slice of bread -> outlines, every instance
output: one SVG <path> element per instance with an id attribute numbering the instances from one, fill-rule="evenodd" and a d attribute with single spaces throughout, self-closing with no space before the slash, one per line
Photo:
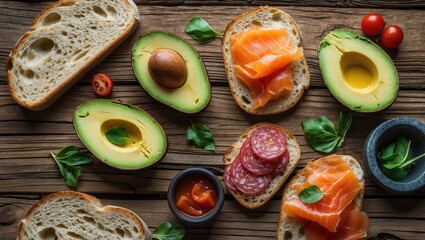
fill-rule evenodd
<path id="1" fill-rule="evenodd" d="M 279 130 L 286 136 L 287 144 L 287 148 L 289 152 L 289 163 L 287 167 L 284 172 L 274 175 L 270 183 L 261 193 L 253 195 L 249 195 L 242 193 L 238 191 L 233 191 L 228 189 L 238 202 L 247 208 L 254 209 L 259 207 L 265 204 L 282 186 L 286 180 L 293 171 L 297 165 L 299 161 L 300 157 L 300 148 L 298 143 L 295 137 L 292 133 L 285 129 L 276 125 L 268 123 L 258 123 L 252 126 L 251 126 L 242 133 L 239 138 L 238 141 L 229 148 L 224 155 L 223 160 L 225 165 L 229 164 L 237 157 L 244 142 L 246 140 L 259 128 L 266 126 L 270 126 L 275 128 Z"/>
<path id="2" fill-rule="evenodd" d="M 289 34 L 291 42 L 296 46 L 301 46 L 301 33 L 295 21 L 285 12 L 275 8 L 264 6 L 249 11 L 239 16 L 230 23 L 228 25 L 223 35 L 222 42 L 222 53 L 227 77 L 233 97 L 239 106 L 248 113 L 258 115 L 265 115 L 281 113 L 293 107 L 301 98 L 305 90 L 308 89 L 310 82 L 310 72 L 305 57 L 302 57 L 292 62 L 291 67 L 293 72 L 294 88 L 288 98 L 284 98 L 277 100 L 272 100 L 263 107 L 254 110 L 251 107 L 252 99 L 250 93 L 249 88 L 238 80 L 235 74 L 233 66 L 234 64 L 231 55 L 231 43 L 230 39 L 232 35 L 243 32 L 249 29 L 253 26 L 259 26 L 265 29 L 278 29 L 283 28 L 287 30 Z"/>
<path id="3" fill-rule="evenodd" d="M 64 240 L 85 239 L 99 239 L 106 240 L 131 239 L 138 240 L 151 239 L 151 234 L 149 229 L 146 225 L 136 214 L 129 210 L 124 208 L 113 206 L 102 206 L 99 200 L 90 195 L 78 192 L 70 191 L 63 191 L 48 195 L 36 203 L 28 212 L 25 219 L 20 221 L 17 240 L 43 240 L 47 239 L 51 240 L 58 239 Z"/>
<path id="4" fill-rule="evenodd" d="M 305 168 L 297 173 L 288 184 L 284 191 L 282 198 L 277 228 L 277 240 L 307 240 L 304 230 L 303 226 L 297 223 L 295 218 L 289 217 L 286 214 L 283 210 L 283 204 L 287 201 L 289 201 L 294 198 L 299 198 L 294 187 L 297 184 L 306 182 L 305 174 Z M 356 202 L 361 208 L 363 199 L 365 181 L 364 183 L 364 174 L 362 169 L 359 163 L 353 157 L 346 155 L 340 155 L 341 158 L 350 166 L 357 178 L 357 179 L 362 187 L 355 199 Z"/>
<path id="5" fill-rule="evenodd" d="M 139 13 L 137 7 L 132 0 L 60 0 L 43 10 L 33 21 L 32 30 L 23 35 L 10 54 L 6 67 L 9 88 L 12 96 L 17 103 L 31 110 L 42 110 L 50 105 L 80 79 L 105 58 L 136 29 L 139 21 Z"/>

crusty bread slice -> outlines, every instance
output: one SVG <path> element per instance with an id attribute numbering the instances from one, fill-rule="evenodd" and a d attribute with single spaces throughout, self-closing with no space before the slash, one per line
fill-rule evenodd
<path id="1" fill-rule="evenodd" d="M 301 98 L 305 90 L 308 89 L 310 82 L 310 72 L 305 57 L 299 58 L 291 63 L 293 74 L 294 84 L 294 88 L 289 97 L 271 101 L 264 106 L 255 110 L 251 108 L 252 99 L 248 87 L 237 79 L 233 67 L 233 61 L 231 55 L 231 44 L 230 37 L 235 34 L 245 31 L 253 26 L 259 26 L 265 29 L 270 29 L 285 28 L 288 32 L 292 43 L 297 46 L 301 46 L 302 37 L 299 28 L 293 19 L 285 12 L 275 8 L 264 6 L 249 11 L 239 16 L 230 23 L 228 25 L 223 35 L 222 42 L 222 53 L 227 77 L 233 97 L 239 106 L 248 113 L 258 115 L 265 115 L 281 113 L 293 107 Z"/>
<path id="2" fill-rule="evenodd" d="M 50 105 L 89 71 L 99 63 L 133 32 L 138 25 L 139 15 L 137 7 L 132 0 L 61 0 L 44 9 L 34 20 L 31 30 L 23 35 L 10 54 L 6 67 L 8 83 L 11 94 L 17 103 L 31 110 L 42 110 Z"/>
<path id="3" fill-rule="evenodd" d="M 36 203 L 28 212 L 25 219 L 20 221 L 17 240 L 50 240 L 59 239 L 64 240 L 87 239 L 117 240 L 124 239 L 131 239 L 138 240 L 151 239 L 151 234 L 149 229 L 146 225 L 136 214 L 129 210 L 124 208 L 113 206 L 102 206 L 99 200 L 90 195 L 73 191 L 63 191 L 48 195 Z"/>
<path id="4" fill-rule="evenodd" d="M 297 165 L 299 161 L 300 157 L 300 148 L 298 143 L 295 137 L 292 133 L 285 129 L 276 125 L 268 123 L 258 123 L 252 126 L 251 126 L 242 133 L 239 138 L 238 141 L 229 148 L 224 155 L 223 160 L 225 165 L 229 164 L 237 157 L 244 142 L 246 140 L 259 128 L 266 126 L 270 126 L 275 128 L 279 130 L 286 136 L 287 144 L 287 148 L 289 152 L 290 159 L 288 160 L 290 161 L 287 167 L 283 173 L 277 174 L 273 176 L 271 181 L 267 187 L 260 193 L 255 195 L 249 195 L 239 192 L 233 191 L 228 189 L 230 193 L 234 196 L 237 201 L 244 206 L 251 209 L 257 208 L 265 204 L 282 186 L 286 180 L 293 171 Z"/>
<path id="5" fill-rule="evenodd" d="M 303 226 L 297 223 L 295 218 L 289 217 L 286 214 L 283 210 L 283 206 L 284 202 L 289 201 L 294 198 L 298 198 L 295 188 L 294 188 L 296 184 L 303 183 L 307 180 L 304 175 L 305 168 L 299 171 L 291 180 L 288 184 L 284 191 L 282 198 L 277 228 L 277 233 L 276 240 L 307 240 L 306 236 L 304 232 Z M 339 155 L 352 169 L 362 187 L 355 199 L 356 203 L 361 207 L 362 206 L 364 190 L 364 174 L 362 169 L 359 163 L 352 157 L 348 155 Z"/>

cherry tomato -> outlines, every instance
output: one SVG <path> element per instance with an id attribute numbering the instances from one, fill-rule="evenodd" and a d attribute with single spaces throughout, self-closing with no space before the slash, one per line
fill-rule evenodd
<path id="1" fill-rule="evenodd" d="M 404 35 L 402 30 L 399 26 L 395 25 L 391 25 L 387 27 L 386 27 L 381 37 L 381 42 L 385 48 L 393 49 L 396 48 L 402 43 Z"/>
<path id="2" fill-rule="evenodd" d="M 103 73 L 99 73 L 95 75 L 94 75 L 91 81 L 91 83 L 93 90 L 97 95 L 102 96 L 102 97 L 107 96 L 112 92 L 113 84 L 112 80 L 107 74 Z"/>
<path id="3" fill-rule="evenodd" d="M 361 27 L 363 32 L 368 35 L 373 36 L 375 36 L 380 35 L 385 26 L 385 23 L 383 17 L 379 14 L 375 13 L 371 13 L 364 16 L 361 23 Z"/>

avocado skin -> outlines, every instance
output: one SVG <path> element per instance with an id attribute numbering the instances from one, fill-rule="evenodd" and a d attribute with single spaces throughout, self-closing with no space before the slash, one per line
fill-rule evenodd
<path id="1" fill-rule="evenodd" d="M 158 101 L 178 111 L 189 114 L 199 113 L 209 105 L 211 98 L 211 89 L 207 71 L 201 58 L 195 49 L 190 43 L 178 36 L 167 32 L 150 32 L 139 37 L 133 48 L 132 55 L 132 64 L 134 73 L 143 89 L 153 98 Z M 182 87 L 174 89 L 164 87 L 156 83 L 149 74 L 148 67 L 149 58 L 157 49 L 168 49 L 173 50 L 179 54 L 186 62 L 188 73 L 186 81 Z"/>
<path id="2" fill-rule="evenodd" d="M 341 104 L 354 111 L 359 112 L 376 112 L 384 110 L 391 106 L 398 96 L 399 82 L 398 73 L 391 59 L 385 51 L 373 42 L 367 38 L 350 31 L 342 29 L 337 29 L 330 32 L 320 43 L 318 49 L 319 64 L 323 77 L 324 81 L 330 92 Z M 370 59 L 376 67 L 378 74 L 378 83 L 374 90 L 369 93 L 361 93 L 355 94 L 356 90 L 346 88 L 341 82 L 345 81 L 345 77 L 344 72 L 341 67 L 341 59 L 345 53 L 360 53 Z M 330 57 L 330 54 L 334 54 L 338 52 L 342 55 L 339 57 Z M 339 71 L 341 74 L 330 74 L 330 70 Z M 341 76 L 335 79 L 335 75 Z"/>
<path id="3" fill-rule="evenodd" d="M 132 105 L 104 99 L 98 99 L 85 102 L 76 109 L 73 120 L 74 128 L 84 146 L 98 159 L 108 165 L 115 168 L 125 170 L 137 170 L 149 167 L 154 164 L 162 160 L 166 155 L 168 148 L 168 142 L 166 134 L 158 122 L 145 112 L 136 106 Z M 123 148 L 123 151 L 120 151 L 120 147 L 108 141 L 104 135 L 104 131 L 109 129 L 103 129 L 103 124 L 108 121 L 121 121 L 126 122 L 137 127 L 142 126 L 139 130 L 143 138 L 150 138 L 157 142 L 154 147 L 151 155 L 147 158 L 137 147 L 133 147 L 133 151 L 128 151 Z M 146 134 L 145 126 L 151 132 L 155 132 L 155 134 Z M 122 126 L 122 123 L 111 127 Z M 129 131 L 130 136 L 133 134 Z"/>

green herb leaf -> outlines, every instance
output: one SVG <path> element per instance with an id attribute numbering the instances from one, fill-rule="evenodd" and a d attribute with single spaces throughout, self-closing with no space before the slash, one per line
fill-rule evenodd
<path id="1" fill-rule="evenodd" d="M 303 203 L 308 204 L 314 203 L 322 199 L 324 195 L 320 189 L 320 188 L 315 185 L 310 185 L 302 190 L 298 195 L 298 196 Z"/>
<path id="2" fill-rule="evenodd" d="M 186 234 L 186 230 L 183 227 L 179 226 L 167 221 L 164 221 L 156 228 L 152 235 L 152 239 L 163 240 L 179 240 L 183 239 L 184 235 Z"/>
<path id="3" fill-rule="evenodd" d="M 78 180 L 82 170 L 82 168 L 83 167 L 66 165 L 64 168 L 64 176 L 65 182 L 67 186 L 76 188 L 78 185 Z"/>
<path id="4" fill-rule="evenodd" d="M 346 133 L 351 125 L 352 117 L 350 113 L 340 113 L 340 117 L 338 127 L 337 129 L 332 122 L 327 118 L 323 116 L 313 119 L 302 122 L 302 127 L 304 131 L 306 140 L 309 146 L 315 150 L 320 152 L 329 153 L 335 150 L 343 144 Z"/>
<path id="5" fill-rule="evenodd" d="M 85 165 L 90 164 L 94 161 L 91 155 L 87 153 L 81 153 L 77 147 L 73 146 L 69 146 L 64 148 L 56 155 L 51 152 L 50 154 L 57 164 L 67 186 L 77 188 L 79 176 L 81 175 L 82 169 L 81 165 Z"/>
<path id="6" fill-rule="evenodd" d="M 189 141 L 193 141 L 197 147 L 202 148 L 208 151 L 214 151 L 215 149 L 215 144 L 211 130 L 204 124 L 200 123 L 194 123 L 190 122 L 190 124 L 187 130 L 186 137 Z"/>
<path id="7" fill-rule="evenodd" d="M 395 142 L 391 143 L 383 148 L 379 153 L 378 158 L 381 165 L 383 173 L 389 178 L 395 181 L 400 181 L 406 178 L 410 172 L 412 168 L 412 164 L 419 159 L 425 156 L 425 153 L 417 157 L 413 158 L 413 152 L 411 148 L 411 141 L 402 136 L 398 136 Z"/>
<path id="8" fill-rule="evenodd" d="M 122 127 L 114 127 L 110 129 L 105 133 L 107 139 L 112 143 L 118 145 L 122 145 L 128 142 L 132 142 L 134 143 L 130 137 L 128 132 L 127 129 L 126 129 Z"/>
<path id="9" fill-rule="evenodd" d="M 189 35 L 194 39 L 201 43 L 206 43 L 211 41 L 214 40 L 216 36 L 222 35 L 222 33 L 216 32 L 209 24 L 209 23 L 202 18 L 197 16 L 191 19 L 186 26 L 185 31 L 188 35 Z"/>
<path id="10" fill-rule="evenodd" d="M 341 143 L 342 144 L 344 140 L 346 134 L 351 125 L 352 121 L 352 117 L 351 113 L 347 112 L 340 112 L 340 115 L 337 130 L 338 134 L 341 138 L 340 144 Z"/>

